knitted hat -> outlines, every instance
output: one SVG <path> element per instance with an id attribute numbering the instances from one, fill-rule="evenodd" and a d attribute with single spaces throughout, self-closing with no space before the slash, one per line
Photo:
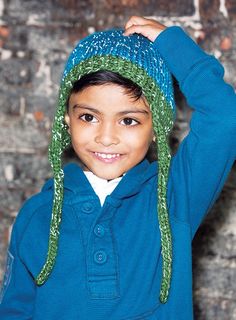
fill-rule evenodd
<path id="1" fill-rule="evenodd" d="M 147 100 L 152 112 L 153 124 L 153 128 L 156 139 L 158 154 L 158 203 L 157 210 L 161 236 L 162 258 L 162 279 L 160 295 L 160 301 L 163 303 L 167 301 L 170 286 L 172 262 L 172 241 L 168 213 L 166 197 L 168 174 L 170 165 L 171 157 L 168 141 L 168 137 L 169 133 L 172 128 L 175 115 L 175 107 L 173 93 L 172 79 L 165 63 L 151 41 L 141 35 L 134 34 L 130 36 L 123 36 L 123 30 L 116 29 L 93 33 L 79 42 L 71 54 L 66 64 L 60 88 L 59 99 L 52 130 L 52 136 L 49 148 L 49 159 L 54 175 L 54 194 L 52 214 L 50 229 L 49 246 L 46 262 L 36 280 L 37 285 L 41 285 L 47 280 L 54 266 L 57 254 L 59 234 L 59 228 L 61 220 L 63 197 L 63 173 L 61 156 L 63 152 L 71 143 L 70 136 L 68 132 L 68 128 L 64 121 L 64 117 L 66 110 L 66 103 L 74 82 L 80 79 L 83 75 L 100 70 L 106 70 L 118 73 L 122 76 L 131 80 L 142 88 L 143 93 Z"/>

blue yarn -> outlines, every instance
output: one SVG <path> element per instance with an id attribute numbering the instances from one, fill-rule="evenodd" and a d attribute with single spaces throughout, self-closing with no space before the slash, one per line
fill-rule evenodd
<path id="1" fill-rule="evenodd" d="M 130 36 L 123 36 L 124 29 L 112 29 L 93 33 L 82 40 L 78 43 L 70 55 L 65 67 L 62 79 L 63 81 L 72 68 L 81 62 L 96 55 L 103 56 L 109 55 L 122 58 L 132 62 L 145 70 L 148 75 L 155 81 L 173 110 L 174 116 L 176 113 L 176 108 L 174 100 L 173 92 L 172 77 L 164 61 L 157 50 L 154 47 L 152 42 L 142 35 L 134 34 Z"/>

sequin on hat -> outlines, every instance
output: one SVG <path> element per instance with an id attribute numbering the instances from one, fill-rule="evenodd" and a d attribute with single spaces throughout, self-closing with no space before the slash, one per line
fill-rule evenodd
<path id="1" fill-rule="evenodd" d="M 80 79 L 83 75 L 100 70 L 107 70 L 115 72 L 131 80 L 140 86 L 149 104 L 152 113 L 154 134 L 155 132 L 158 154 L 158 183 L 157 187 L 158 197 L 157 211 L 161 236 L 162 258 L 162 279 L 160 293 L 160 302 L 165 303 L 168 297 L 171 279 L 172 265 L 172 241 L 166 197 L 168 176 L 171 158 L 170 150 L 168 142 L 168 136 L 172 128 L 176 110 L 174 100 L 172 80 L 171 75 L 163 59 L 154 47 L 153 43 L 143 36 L 135 34 L 128 36 L 123 36 L 123 30 L 117 29 L 112 29 L 101 32 L 97 32 L 90 35 L 79 42 L 72 52 L 66 64 L 61 83 L 59 95 L 59 99 L 52 130 L 52 136 L 49 148 L 49 159 L 54 175 L 54 196 L 47 259 L 41 271 L 35 280 L 38 285 L 42 285 L 49 277 L 53 269 L 56 260 L 61 218 L 62 218 L 63 186 L 64 172 L 63 174 L 61 156 L 63 152 L 70 144 L 70 137 L 67 126 L 64 121 L 64 117 L 66 110 L 66 102 L 74 82 Z"/>

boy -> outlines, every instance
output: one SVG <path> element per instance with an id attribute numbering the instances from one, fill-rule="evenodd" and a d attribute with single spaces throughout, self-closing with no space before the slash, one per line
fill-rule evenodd
<path id="1" fill-rule="evenodd" d="M 178 27 L 167 28 L 156 21 L 133 16 L 126 24 L 125 35 L 119 30 L 111 30 L 94 34 L 82 40 L 72 53 L 65 67 L 53 129 L 49 155 L 55 178 L 47 182 L 40 193 L 25 203 L 15 223 L 9 250 L 8 267 L 3 288 L 0 309 L 0 319 L 91 319 L 136 320 L 173 319 L 184 320 L 193 318 L 192 301 L 191 241 L 204 216 L 212 206 L 219 194 L 235 159 L 236 151 L 235 139 L 236 127 L 236 97 L 232 87 L 223 81 L 223 68 L 215 58 L 206 54 Z M 191 130 L 180 146 L 176 155 L 171 159 L 168 143 L 168 135 L 173 125 L 175 109 L 171 79 L 168 69 L 173 73 L 194 112 L 190 124 Z M 83 165 L 70 164 L 61 170 L 61 154 L 70 143 Z M 157 161 L 149 162 L 146 157 L 153 141 L 157 142 Z"/>

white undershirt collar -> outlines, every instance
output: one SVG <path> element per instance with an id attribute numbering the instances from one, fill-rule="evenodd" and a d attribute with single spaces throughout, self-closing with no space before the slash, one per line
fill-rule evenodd
<path id="1" fill-rule="evenodd" d="M 109 181 L 105 179 L 99 177 L 89 171 L 84 171 L 84 173 L 89 181 L 92 187 L 99 198 L 100 200 L 101 205 L 103 206 L 106 196 L 111 194 L 118 184 L 122 178 L 123 177 L 120 177 L 113 179 Z"/>

